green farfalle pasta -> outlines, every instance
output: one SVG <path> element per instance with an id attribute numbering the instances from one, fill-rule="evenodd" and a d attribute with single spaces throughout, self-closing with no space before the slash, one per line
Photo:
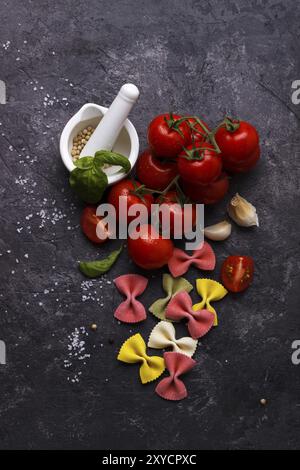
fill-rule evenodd
<path id="1" fill-rule="evenodd" d="M 163 288 L 167 295 L 163 298 L 157 300 L 149 307 L 149 311 L 155 316 L 161 320 L 165 320 L 172 321 L 165 318 L 165 312 L 168 304 L 172 297 L 176 294 L 181 291 L 185 291 L 189 293 L 194 287 L 185 279 L 181 277 L 175 279 L 169 274 L 163 274 Z"/>

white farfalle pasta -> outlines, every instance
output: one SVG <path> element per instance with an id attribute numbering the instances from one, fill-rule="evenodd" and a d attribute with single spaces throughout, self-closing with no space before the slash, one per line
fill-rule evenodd
<path id="1" fill-rule="evenodd" d="M 184 354 L 190 357 L 192 357 L 195 352 L 197 347 L 198 341 L 189 337 L 183 337 L 179 339 L 176 339 L 176 334 L 175 329 L 172 323 L 165 321 L 161 321 L 154 327 L 150 335 L 148 342 L 148 346 L 151 348 L 157 349 L 172 348 L 173 351 Z"/>

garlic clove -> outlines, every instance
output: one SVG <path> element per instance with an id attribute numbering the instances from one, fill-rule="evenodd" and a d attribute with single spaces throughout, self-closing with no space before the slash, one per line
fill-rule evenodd
<path id="1" fill-rule="evenodd" d="M 218 223 L 204 228 L 204 233 L 205 237 L 211 240 L 217 241 L 221 241 L 227 239 L 230 235 L 232 226 L 228 221 L 224 220 L 224 221 Z"/>
<path id="2" fill-rule="evenodd" d="M 245 227 L 255 226 L 259 226 L 258 215 L 257 217 L 256 208 L 252 204 L 242 197 L 237 193 L 231 200 L 227 208 L 228 213 L 231 218 L 239 225 Z"/>

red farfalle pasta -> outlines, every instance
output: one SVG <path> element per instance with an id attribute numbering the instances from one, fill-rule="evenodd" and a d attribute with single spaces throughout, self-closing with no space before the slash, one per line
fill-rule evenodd
<path id="1" fill-rule="evenodd" d="M 187 390 L 185 385 L 179 377 L 187 372 L 193 368 L 196 363 L 196 361 L 189 357 L 184 354 L 179 353 L 175 352 L 165 352 L 164 355 L 165 364 L 170 373 L 170 376 L 165 378 L 160 381 L 155 390 L 156 393 L 161 397 L 167 400 L 171 400 L 175 401 L 180 400 L 187 397 Z"/>
<path id="2" fill-rule="evenodd" d="M 169 269 L 173 277 L 177 277 L 182 275 L 187 272 L 191 265 L 195 265 L 198 269 L 205 270 L 212 270 L 215 268 L 216 260 L 214 252 L 210 245 L 205 241 L 204 241 L 198 249 L 194 250 L 193 254 L 189 255 L 184 251 L 175 247 L 173 254 L 168 263 Z"/>
<path id="3" fill-rule="evenodd" d="M 120 276 L 114 280 L 116 286 L 120 293 L 126 296 L 126 300 L 119 305 L 115 311 L 114 316 L 119 320 L 126 323 L 136 323 L 142 321 L 146 318 L 146 312 L 145 308 L 142 303 L 137 300 L 136 301 L 136 297 L 142 294 L 146 288 L 148 283 L 148 279 L 140 275 L 134 274 L 129 274 Z"/>
<path id="4" fill-rule="evenodd" d="M 166 310 L 166 318 L 171 320 L 178 321 L 182 319 L 187 319 L 187 326 L 190 334 L 193 339 L 197 339 L 203 336 L 211 329 L 214 324 L 214 314 L 208 310 L 202 309 L 194 311 L 192 307 L 192 300 L 189 294 L 185 291 L 181 291 L 174 296 L 169 303 Z"/>

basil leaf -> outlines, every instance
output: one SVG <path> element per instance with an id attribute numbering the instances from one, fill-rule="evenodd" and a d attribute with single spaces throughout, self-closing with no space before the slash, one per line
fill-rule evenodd
<path id="1" fill-rule="evenodd" d="M 94 161 L 94 157 L 86 156 L 74 161 L 75 162 L 73 162 L 76 167 L 82 169 L 89 169 L 93 167 Z"/>
<path id="2" fill-rule="evenodd" d="M 113 265 L 116 261 L 121 252 L 123 247 L 122 246 L 117 250 L 113 251 L 108 257 L 102 260 L 92 261 L 86 261 L 80 262 L 79 267 L 80 271 L 87 277 L 92 278 L 98 277 L 107 272 Z"/>
<path id="3" fill-rule="evenodd" d="M 71 172 L 69 180 L 71 186 L 76 192 L 85 202 L 93 204 L 99 202 L 108 184 L 108 179 L 102 168 L 104 164 L 121 166 L 123 171 L 127 173 L 132 168 L 128 158 L 118 153 L 102 150 L 96 152 L 94 157 L 87 156 L 81 158 L 74 162 L 76 168 Z"/>
<path id="4" fill-rule="evenodd" d="M 124 172 L 127 173 L 131 170 L 131 165 L 127 157 L 124 156 L 118 153 L 108 151 L 104 150 L 100 150 L 95 153 L 95 164 L 100 167 L 104 164 L 107 164 L 117 166 L 121 166 Z"/>
<path id="5" fill-rule="evenodd" d="M 84 169 L 79 168 L 75 168 L 71 173 L 69 179 L 70 185 L 75 191 L 81 199 L 88 203 L 92 203 L 93 204 L 99 202 L 108 184 L 107 176 L 102 170 L 95 167 L 95 164 L 92 168 Z"/>

